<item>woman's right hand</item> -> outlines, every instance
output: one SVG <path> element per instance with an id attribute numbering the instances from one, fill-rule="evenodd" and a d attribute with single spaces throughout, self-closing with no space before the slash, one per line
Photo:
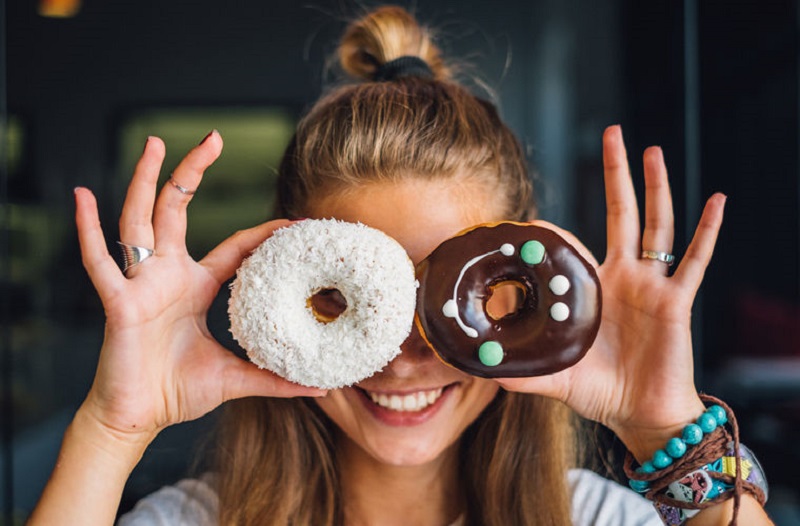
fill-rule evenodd
<path id="1" fill-rule="evenodd" d="M 237 357 L 218 343 L 209 332 L 206 323 L 207 310 L 222 284 L 233 275 L 244 258 L 276 229 L 286 225 L 288 221 L 273 221 L 236 234 L 218 246 L 199 262 L 192 259 L 186 250 L 187 207 L 192 196 L 167 183 L 157 195 L 156 186 L 165 152 L 161 139 L 150 137 L 129 186 L 120 220 L 120 238 L 124 243 L 155 249 L 154 255 L 123 273 L 109 254 L 100 225 L 96 201 L 89 189 L 76 188 L 76 218 L 83 263 L 101 299 L 107 317 L 104 341 L 94 382 L 81 411 L 117 437 L 150 440 L 162 429 L 173 424 L 198 418 L 230 399 L 248 396 L 274 396 L 281 397 L 322 395 L 324 391 L 296 385 Z M 222 149 L 222 138 L 214 130 L 184 158 L 173 174 L 174 180 L 184 188 L 197 189 L 205 169 L 216 160 Z"/>

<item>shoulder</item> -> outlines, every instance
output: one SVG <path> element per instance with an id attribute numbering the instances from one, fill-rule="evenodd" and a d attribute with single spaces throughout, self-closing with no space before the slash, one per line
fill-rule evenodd
<path id="1" fill-rule="evenodd" d="M 131 511 L 120 518 L 117 526 L 191 525 L 196 526 L 215 526 L 218 522 L 218 498 L 214 485 L 214 476 L 207 474 L 198 479 L 185 479 L 172 486 L 165 487 L 139 501 Z"/>
<path id="2" fill-rule="evenodd" d="M 606 479 L 591 471 L 582 469 L 573 469 L 568 474 L 568 479 L 572 495 L 572 502 L 571 506 L 573 521 L 576 526 L 662 526 L 663 524 L 651 503 L 633 491 L 613 481 Z"/>

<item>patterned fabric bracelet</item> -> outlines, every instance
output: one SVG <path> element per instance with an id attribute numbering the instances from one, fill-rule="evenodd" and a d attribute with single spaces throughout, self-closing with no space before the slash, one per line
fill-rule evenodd
<path id="1" fill-rule="evenodd" d="M 724 478 L 718 478 L 714 474 L 722 474 L 732 479 L 736 478 L 736 454 L 732 441 L 725 456 L 696 470 L 669 484 L 662 492 L 663 496 L 692 506 L 696 506 L 715 501 L 726 500 L 721 497 L 734 491 L 735 485 Z M 743 444 L 739 444 L 739 454 L 741 470 L 741 478 L 746 482 L 760 489 L 763 493 L 764 502 L 768 497 L 768 486 L 763 469 L 752 451 Z M 666 526 L 679 526 L 702 510 L 697 508 L 691 509 L 656 501 L 654 505 Z"/>
<path id="2" fill-rule="evenodd" d="M 701 393 L 700 398 L 705 402 L 714 402 L 695 422 L 686 426 L 680 437 L 670 439 L 664 447 L 634 470 L 634 458 L 628 451 L 624 466 L 631 488 L 652 500 L 664 523 L 669 526 L 679 526 L 701 510 L 729 499 L 734 498 L 734 513 L 730 525 L 736 525 L 742 492 L 749 492 L 763 505 L 766 501 L 768 488 L 763 469 L 751 451 L 739 443 L 738 425 L 731 409 L 723 402 L 713 397 Z M 731 434 L 725 427 L 726 422 L 731 427 Z"/>

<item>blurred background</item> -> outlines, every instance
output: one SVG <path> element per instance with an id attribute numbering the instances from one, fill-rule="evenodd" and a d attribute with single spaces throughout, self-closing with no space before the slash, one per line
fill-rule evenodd
<path id="1" fill-rule="evenodd" d="M 498 95 L 503 115 L 522 140 L 537 171 L 541 216 L 575 232 L 603 260 L 605 228 L 600 137 L 606 125 L 621 122 L 641 196 L 641 151 L 650 144 L 662 145 L 670 170 L 677 215 L 676 255 L 683 255 L 706 198 L 716 190 L 729 195 L 722 235 L 693 314 L 698 387 L 727 401 L 737 412 L 743 441 L 758 453 L 771 483 L 770 512 L 778 524 L 800 524 L 800 343 L 800 8 L 797 1 L 637 0 L 428 0 L 402 4 L 437 29 L 447 55 L 468 60 L 480 80 L 469 81 L 480 93 Z M 34 505 L 54 463 L 63 431 L 90 386 L 103 334 L 102 309 L 81 266 L 73 220 L 72 188 L 86 185 L 97 194 L 109 245 L 117 239 L 116 222 L 129 176 L 148 134 L 166 139 L 165 177 L 186 151 L 215 127 L 224 135 L 225 150 L 190 207 L 189 250 L 198 257 L 235 230 L 258 224 L 270 215 L 274 169 L 297 119 L 331 79 L 324 67 L 348 16 L 364 4 L 341 0 L 316 0 L 307 4 L 287 0 L 191 1 L 6 0 L 3 6 L 0 81 L 0 262 L 2 447 L 0 457 L 0 524 L 20 524 Z M 168 430 L 154 443 L 129 481 L 121 508 L 126 510 L 141 496 L 182 477 L 190 465 L 197 438 L 213 421 L 214 416 Z M 211 330 L 229 345 L 224 296 L 211 312 Z"/>

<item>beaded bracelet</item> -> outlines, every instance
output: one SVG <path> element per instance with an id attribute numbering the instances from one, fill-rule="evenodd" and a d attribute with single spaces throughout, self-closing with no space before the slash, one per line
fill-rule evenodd
<path id="1" fill-rule="evenodd" d="M 761 466 L 750 450 L 739 443 L 738 425 L 731 409 L 718 399 L 701 394 L 701 400 L 714 403 L 695 422 L 686 426 L 679 437 L 671 438 L 663 449 L 656 451 L 652 457 L 633 470 L 634 457 L 628 451 L 624 467 L 631 488 L 653 501 L 663 521 L 669 526 L 679 526 L 701 510 L 734 497 L 734 513 L 731 525 L 736 524 L 742 491 L 750 492 L 763 505 L 766 501 L 768 488 Z M 726 430 L 725 423 L 730 425 L 733 435 Z"/>

